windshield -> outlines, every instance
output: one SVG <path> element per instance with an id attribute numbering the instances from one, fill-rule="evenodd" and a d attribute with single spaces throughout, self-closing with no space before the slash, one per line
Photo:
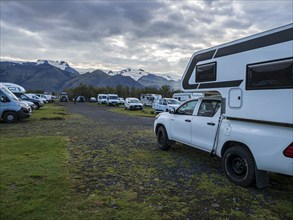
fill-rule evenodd
<path id="1" fill-rule="evenodd" d="M 178 100 L 174 99 L 168 99 L 167 102 L 169 104 L 177 104 L 177 105 L 181 104 Z"/>
<path id="2" fill-rule="evenodd" d="M 119 98 L 116 96 L 109 96 L 109 99 L 115 100 Z"/>
<path id="3" fill-rule="evenodd" d="M 139 103 L 141 102 L 137 99 L 131 99 L 130 102 L 133 103 Z"/>
<path id="4" fill-rule="evenodd" d="M 4 86 L 2 88 L 9 97 L 10 98 L 11 98 L 16 101 L 18 101 L 18 98 L 8 89 Z"/>

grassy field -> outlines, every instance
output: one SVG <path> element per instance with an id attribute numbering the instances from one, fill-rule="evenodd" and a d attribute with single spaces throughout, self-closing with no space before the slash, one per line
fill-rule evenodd
<path id="1" fill-rule="evenodd" d="M 270 174 L 270 187 L 261 190 L 251 187 L 247 188 L 239 187 L 229 182 L 220 168 L 220 162 L 218 158 L 209 158 L 207 153 L 179 144 L 174 145 L 168 152 L 159 151 L 156 146 L 156 142 L 151 129 L 143 129 L 138 126 L 128 130 L 119 129 L 90 120 L 78 115 L 69 114 L 63 107 L 56 104 L 49 104 L 40 110 L 34 111 L 31 118 L 22 122 L 11 124 L 0 123 L 0 219 L 293 219 L 293 187 L 292 178 L 277 174 Z M 111 108 L 116 111 L 126 111 L 122 108 Z M 127 113 L 135 115 L 137 111 L 127 111 Z"/>

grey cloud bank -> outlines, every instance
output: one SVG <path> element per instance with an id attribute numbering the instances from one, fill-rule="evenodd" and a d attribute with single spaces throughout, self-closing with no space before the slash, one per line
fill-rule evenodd
<path id="1" fill-rule="evenodd" d="M 198 50 L 213 46 L 293 22 L 293 4 L 291 0 L 269 1 L 264 0 L 252 1 L 160 1 L 153 0 L 145 1 L 69 1 L 65 0 L 21 1 L 0 1 L 1 18 L 1 47 L 0 52 L 1 60 L 14 60 L 35 61 L 39 59 L 64 60 L 70 63 L 74 68 L 91 70 L 100 68 L 104 69 L 119 70 L 126 67 L 141 68 L 151 72 L 164 73 L 182 74 L 192 54 Z"/>

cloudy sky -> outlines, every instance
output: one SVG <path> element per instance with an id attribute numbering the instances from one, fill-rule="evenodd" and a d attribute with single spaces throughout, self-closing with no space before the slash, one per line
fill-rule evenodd
<path id="1" fill-rule="evenodd" d="M 170 73 L 182 75 L 190 57 L 196 51 L 270 29 L 293 22 L 293 4 L 291 0 L 252 0 L 234 1 L 228 0 L 200 1 L 144 0 L 118 0 L 114 1 L 108 0 L 101 1 L 85 0 L 76 1 L 72 0 L 0 0 L 0 7 L 1 12 L 0 49 L 1 60 L 35 61 L 39 59 L 58 60 L 65 60 L 73 67 L 77 69 L 86 69 L 90 70 L 97 69 L 120 70 L 127 67 L 142 68 L 147 71 L 157 73 Z"/>

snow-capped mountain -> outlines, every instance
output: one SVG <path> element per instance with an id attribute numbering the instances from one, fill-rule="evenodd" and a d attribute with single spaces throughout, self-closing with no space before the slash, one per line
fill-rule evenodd
<path id="1" fill-rule="evenodd" d="M 38 60 L 35 62 L 28 62 L 0 61 L 0 75 L 1 81 L 4 81 L 18 84 L 23 86 L 28 90 L 33 89 L 37 89 L 49 91 L 56 91 L 63 90 L 67 88 L 73 88 L 79 86 L 80 84 L 91 85 L 95 87 L 107 87 L 105 86 L 114 87 L 120 85 L 131 88 L 139 88 L 148 87 L 161 88 L 161 86 L 166 85 L 173 89 L 180 89 L 180 81 L 175 79 L 168 74 L 153 74 L 142 69 L 127 68 L 120 71 L 113 71 L 97 70 L 81 74 L 77 71 L 68 65 L 68 63 L 64 61 Z"/>
<path id="2" fill-rule="evenodd" d="M 141 77 L 151 75 L 149 74 L 159 76 L 164 78 L 167 80 L 172 80 L 177 81 L 181 78 L 180 77 L 176 77 L 176 75 L 166 74 L 155 74 L 148 72 L 144 71 L 146 70 L 140 69 L 127 68 L 120 71 L 102 70 L 103 71 L 107 73 L 111 76 L 117 75 L 128 76 L 135 80 L 136 81 L 138 81 Z"/>
<path id="3" fill-rule="evenodd" d="M 74 74 L 79 73 L 79 72 L 74 69 L 70 67 L 68 63 L 64 61 L 60 61 L 44 60 L 37 60 L 36 64 L 38 65 L 43 64 L 48 64 L 56 67 L 67 72 L 74 73 Z"/>

